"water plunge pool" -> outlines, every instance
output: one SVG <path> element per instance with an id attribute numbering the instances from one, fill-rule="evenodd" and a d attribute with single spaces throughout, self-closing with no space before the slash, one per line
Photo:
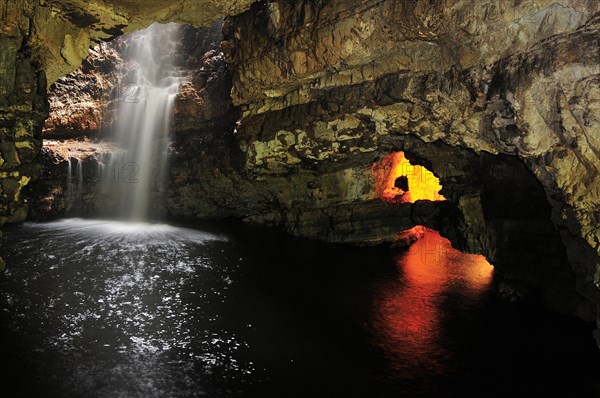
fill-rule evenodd
<path id="1" fill-rule="evenodd" d="M 409 249 L 393 252 L 385 248 L 361 248 L 312 242 L 242 225 L 209 226 L 208 231 L 170 226 L 73 219 L 41 224 L 28 223 L 8 228 L 0 243 L 9 268 L 0 277 L 0 359 L 4 391 L 11 397 L 131 397 L 306 396 L 323 393 L 344 396 L 455 396 L 473 393 L 492 395 L 522 392 L 583 394 L 598 391 L 599 357 L 595 349 L 589 325 L 544 312 L 541 308 L 503 303 L 493 294 L 493 278 L 490 266 L 450 248 L 440 236 L 431 231 Z"/>

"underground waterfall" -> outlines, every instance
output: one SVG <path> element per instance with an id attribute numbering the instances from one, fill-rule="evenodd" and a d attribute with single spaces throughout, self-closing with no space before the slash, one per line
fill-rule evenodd
<path id="1" fill-rule="evenodd" d="M 122 60 L 127 69 L 113 86 L 110 95 L 115 103 L 115 121 L 108 134 L 112 147 L 109 151 L 101 152 L 92 168 L 96 168 L 89 183 L 98 185 L 98 191 L 114 197 L 115 209 L 109 209 L 108 215 L 121 219 L 140 222 L 158 218 L 161 205 L 164 201 L 165 183 L 170 135 L 173 125 L 173 106 L 180 82 L 180 73 L 173 64 L 177 44 L 178 24 L 162 25 L 156 24 L 132 35 Z M 69 214 L 81 216 L 83 182 L 82 169 L 83 160 L 67 152 L 67 195 Z"/>
<path id="2" fill-rule="evenodd" d="M 122 182 L 121 191 L 122 215 L 136 221 L 146 221 L 150 215 L 150 208 L 153 189 L 158 192 L 165 191 L 163 187 L 167 162 L 170 133 L 172 126 L 173 107 L 179 84 L 179 80 L 173 61 L 177 39 L 178 25 L 174 24 L 163 26 L 155 24 L 136 35 L 127 51 L 127 56 L 135 69 L 126 74 L 129 80 L 125 83 L 119 82 L 118 86 L 122 91 L 116 94 L 120 103 L 117 111 L 115 132 L 119 143 L 124 150 L 122 154 L 111 158 L 107 165 L 118 181 Z M 161 200 L 154 199 L 155 204 Z"/>
<path id="3" fill-rule="evenodd" d="M 485 2 L 421 2 L 413 11 L 393 2 L 258 2 L 219 10 L 202 2 L 173 5 L 126 2 L 107 15 L 105 0 L 62 2 L 32 4 L 30 25 L 22 26 L 28 15 L 13 19 L 14 6 L 0 3 L 0 42 L 8 43 L 0 67 L 0 253 L 7 267 L 0 275 L 0 361 L 4 390 L 10 397 L 227 397 L 335 395 L 352 396 L 566 395 L 593 396 L 599 392 L 600 356 L 593 338 L 596 309 L 590 269 L 595 250 L 579 236 L 580 203 L 592 203 L 574 177 L 565 185 L 562 170 L 576 170 L 595 193 L 594 176 L 579 169 L 574 159 L 593 165 L 592 141 L 581 138 L 596 125 L 588 110 L 595 93 L 587 56 L 579 53 L 576 69 L 565 72 L 561 54 L 579 51 L 570 41 L 594 39 L 591 5 L 580 2 L 530 9 L 526 3 L 488 9 Z M 548 139 L 543 120 L 561 128 L 557 139 Z M 156 21 L 185 21 L 195 25 L 151 24 Z M 552 98 L 550 112 L 540 98 Z M 26 134 L 40 124 L 33 139 Z M 13 50 L 17 61 L 7 67 Z"/>

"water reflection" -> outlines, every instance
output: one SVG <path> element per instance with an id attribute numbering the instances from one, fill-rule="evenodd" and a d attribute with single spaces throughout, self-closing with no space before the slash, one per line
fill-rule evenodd
<path id="1" fill-rule="evenodd" d="M 492 279 L 493 269 L 483 256 L 466 254 L 452 248 L 449 241 L 432 230 L 426 230 L 426 234 L 395 260 L 400 274 L 396 280 L 387 281 L 377 289 L 375 304 L 374 328 L 377 342 L 387 357 L 392 368 L 404 376 L 409 375 L 419 368 L 419 373 L 440 374 L 447 371 L 447 366 L 451 364 L 452 350 L 447 347 L 447 333 L 444 329 L 445 317 L 448 313 L 444 308 L 448 301 L 459 301 L 465 306 L 475 303 L 487 292 Z"/>
<path id="2" fill-rule="evenodd" d="M 237 266 L 237 259 L 230 260 L 216 244 L 224 244 L 227 239 L 209 233 L 166 225 L 71 219 L 42 224 L 27 224 L 23 226 L 23 236 L 16 234 L 10 257 L 12 263 L 1 282 L 0 307 L 7 323 L 22 333 L 23 353 L 41 361 L 29 371 L 34 374 L 51 365 L 54 379 L 45 380 L 36 387 L 46 385 L 57 396 L 131 397 L 202 396 L 206 391 L 207 377 L 190 377 L 198 372 L 208 376 L 212 371 L 230 373 L 237 377 L 252 371 L 252 364 L 239 362 L 234 353 L 247 345 L 221 324 L 221 305 L 231 283 L 231 273 Z"/>
<path id="3" fill-rule="evenodd" d="M 594 387 L 600 373 L 600 362 L 588 326 L 579 328 L 546 312 L 504 307 L 489 288 L 492 270 L 481 257 L 464 255 L 451 249 L 447 242 L 432 231 L 394 261 L 387 249 L 319 244 L 237 224 L 227 231 L 228 240 L 214 234 L 159 225 L 126 225 L 96 221 L 71 220 L 41 225 L 29 224 L 5 228 L 0 247 L 9 267 L 0 277 L 0 370 L 3 378 L 2 396 L 14 398 L 193 397 L 313 396 L 320 395 L 345 396 L 420 396 L 509 395 L 525 384 L 533 394 L 564 392 L 563 396 L 598 396 L 600 386 Z"/>

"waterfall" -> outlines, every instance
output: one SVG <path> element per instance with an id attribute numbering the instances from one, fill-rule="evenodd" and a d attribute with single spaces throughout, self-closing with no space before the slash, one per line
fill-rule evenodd
<path id="1" fill-rule="evenodd" d="M 67 187 L 66 192 L 67 204 L 66 206 L 68 214 L 75 216 L 81 215 L 83 204 L 83 192 L 84 188 L 83 179 L 83 160 L 76 157 L 71 158 L 70 155 L 66 157 L 67 165 Z M 73 165 L 75 168 L 75 173 L 73 173 Z"/>
<path id="2" fill-rule="evenodd" d="M 108 175 L 104 177 L 105 183 L 118 187 L 119 207 L 116 212 L 120 218 L 138 221 L 143 221 L 156 216 L 163 182 L 166 176 L 169 133 L 172 123 L 174 101 L 181 81 L 173 62 L 176 53 L 178 26 L 174 24 L 163 25 L 155 24 L 144 30 L 133 34 L 129 45 L 124 56 L 124 65 L 129 69 L 118 86 L 117 99 L 119 103 L 114 131 L 115 140 L 123 150 L 110 158 L 103 171 Z"/>
<path id="3" fill-rule="evenodd" d="M 82 209 L 83 201 L 83 170 L 82 159 L 77 159 L 76 172 L 76 183 L 74 199 L 74 211 L 76 215 L 80 215 Z"/>
<path id="4" fill-rule="evenodd" d="M 71 159 L 68 155 L 66 158 L 67 164 L 67 186 L 66 195 L 67 211 L 69 212 L 72 207 L 73 194 L 72 173 L 72 166 Z"/>

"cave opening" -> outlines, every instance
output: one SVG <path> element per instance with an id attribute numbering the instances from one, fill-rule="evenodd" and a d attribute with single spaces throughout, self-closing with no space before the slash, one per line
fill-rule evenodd
<path id="1" fill-rule="evenodd" d="M 375 191 L 378 199 L 390 205 L 399 204 L 411 205 L 418 201 L 445 202 L 446 198 L 440 193 L 443 188 L 438 177 L 431 171 L 421 164 L 413 164 L 406 156 L 404 151 L 395 151 L 385 155 L 382 159 L 371 166 L 375 182 Z M 439 233 L 433 229 L 418 224 L 397 233 L 394 237 L 394 245 L 409 246 L 426 235 Z M 431 225 L 439 224 L 438 220 L 427 220 Z"/>
<path id="2" fill-rule="evenodd" d="M 388 203 L 413 203 L 418 200 L 443 201 L 447 199 L 440 193 L 442 187 L 439 180 L 433 173 L 423 166 L 419 165 L 413 165 L 405 156 L 404 151 L 398 151 L 385 155 L 381 161 L 373 165 L 373 170 L 376 181 L 376 191 L 379 198 Z"/>

